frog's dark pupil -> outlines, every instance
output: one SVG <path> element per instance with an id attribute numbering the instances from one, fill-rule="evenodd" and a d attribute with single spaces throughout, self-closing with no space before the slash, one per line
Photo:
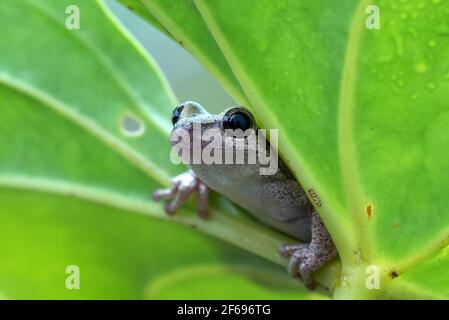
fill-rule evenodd
<path id="1" fill-rule="evenodd" d="M 178 121 L 181 113 L 184 107 L 184 105 L 179 105 L 181 106 L 176 107 L 173 112 L 172 117 L 172 124 L 175 125 Z"/>
<path id="2" fill-rule="evenodd" d="M 233 130 L 240 129 L 244 131 L 250 128 L 251 124 L 251 120 L 247 114 L 240 112 L 236 112 L 228 116 L 225 116 L 223 123 L 225 129 L 231 129 Z"/>

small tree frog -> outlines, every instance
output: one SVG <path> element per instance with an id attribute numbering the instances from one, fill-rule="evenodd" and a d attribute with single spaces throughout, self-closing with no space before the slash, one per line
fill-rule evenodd
<path id="1" fill-rule="evenodd" d="M 218 164 L 188 163 L 189 171 L 176 177 L 172 181 L 171 188 L 156 190 L 153 194 L 154 201 L 169 200 L 166 206 L 166 212 L 173 215 L 186 201 L 194 193 L 198 193 L 199 197 L 198 206 L 198 215 L 204 219 L 208 214 L 208 194 L 211 189 L 225 196 L 265 224 L 297 239 L 299 243 L 282 245 L 279 250 L 281 255 L 290 259 L 287 268 L 290 274 L 295 277 L 300 277 L 308 288 L 314 288 L 312 273 L 334 258 L 338 253 L 328 232 L 306 194 L 287 166 L 279 158 L 277 171 L 270 175 L 260 175 L 261 164 L 257 162 L 253 164 Z M 172 119 L 173 126 L 172 135 L 182 132 L 193 133 L 193 128 L 199 124 L 202 133 L 206 130 L 214 129 L 217 134 L 221 135 L 224 146 L 230 146 L 234 152 L 241 152 L 248 154 L 250 146 L 240 143 L 244 136 L 228 134 L 229 130 L 241 129 L 243 131 L 253 128 L 257 130 L 254 119 L 249 111 L 241 107 L 235 107 L 229 108 L 217 115 L 209 114 L 200 104 L 193 102 L 186 102 L 176 107 L 173 112 Z M 186 145 L 190 152 L 201 151 L 208 145 L 209 141 L 203 141 L 195 146 L 192 140 Z M 171 140 L 172 146 L 176 145 L 176 141 Z"/>

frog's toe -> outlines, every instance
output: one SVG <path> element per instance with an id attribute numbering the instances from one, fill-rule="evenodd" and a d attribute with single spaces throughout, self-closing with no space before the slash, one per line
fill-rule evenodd
<path id="1" fill-rule="evenodd" d="M 287 266 L 287 270 L 291 277 L 298 278 L 300 277 L 299 270 L 299 265 L 300 261 L 297 259 L 292 257 L 289 261 L 288 265 Z"/>
<path id="2" fill-rule="evenodd" d="M 154 201 L 158 201 L 165 200 L 172 198 L 175 196 L 176 190 L 172 188 L 170 189 L 159 189 L 155 190 L 152 194 L 152 198 Z"/>
<path id="3" fill-rule="evenodd" d="M 175 195 L 174 199 L 167 203 L 165 209 L 168 215 L 174 215 L 182 206 L 195 191 L 194 189 L 180 187 L 175 194 Z"/>
<path id="4" fill-rule="evenodd" d="M 206 219 L 210 217 L 210 212 L 208 208 L 202 208 L 198 207 L 197 211 L 198 215 L 201 219 Z"/>
<path id="5" fill-rule="evenodd" d="M 302 243 L 298 243 L 296 244 L 288 244 L 282 245 L 279 247 L 279 251 L 280 255 L 286 258 L 288 258 L 292 256 L 294 252 L 307 247 L 309 245 Z"/>
<path id="6" fill-rule="evenodd" d="M 176 211 L 173 207 L 173 206 L 171 202 L 167 202 L 169 203 L 166 203 L 164 209 L 165 209 L 165 213 L 170 216 L 174 216 L 176 212 Z"/>
<path id="7" fill-rule="evenodd" d="M 192 171 L 190 171 L 174 178 L 172 182 L 171 188 L 163 189 L 159 189 L 152 193 L 152 197 L 154 201 L 169 200 L 165 207 L 166 214 L 174 215 L 188 199 L 193 193 L 198 193 L 199 197 L 197 212 L 200 218 L 207 218 L 209 215 L 208 201 L 209 189 L 203 182 L 196 177 Z"/>
<path id="8" fill-rule="evenodd" d="M 322 264 L 316 256 L 308 246 L 303 244 L 284 246 L 287 253 L 291 250 L 295 250 L 290 256 L 291 256 L 287 267 L 288 272 L 291 276 L 296 278 L 300 278 L 304 284 L 308 289 L 312 289 L 315 287 L 315 283 L 312 277 L 313 272 L 319 268 Z M 294 248 L 296 245 L 296 250 Z"/>
<path id="9" fill-rule="evenodd" d="M 208 208 L 209 189 L 204 183 L 200 182 L 199 181 L 198 188 L 198 192 L 199 198 L 197 210 L 198 214 L 200 218 L 205 219 L 209 217 L 210 215 L 209 206 Z"/>

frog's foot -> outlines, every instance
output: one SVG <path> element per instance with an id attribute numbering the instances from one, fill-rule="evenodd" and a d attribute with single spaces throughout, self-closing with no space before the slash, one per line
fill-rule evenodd
<path id="1" fill-rule="evenodd" d="M 317 213 L 313 211 L 312 218 L 312 241 L 308 244 L 300 243 L 298 244 L 284 245 L 280 247 L 280 254 L 285 257 L 289 257 L 290 259 L 287 269 L 290 274 L 294 277 L 300 277 L 307 288 L 314 289 L 315 285 L 312 275 L 315 271 L 319 269 L 337 255 L 337 251 L 328 232 Z"/>
<path id="2" fill-rule="evenodd" d="M 165 189 L 157 189 L 152 195 L 153 200 L 156 201 L 171 199 L 164 208 L 168 215 L 174 215 L 177 210 L 185 203 L 192 194 L 198 193 L 199 197 L 197 210 L 198 214 L 201 218 L 206 218 L 209 216 L 208 201 L 209 189 L 202 181 L 197 178 L 193 172 L 190 170 L 187 172 L 175 177 L 172 181 L 171 188 Z"/>

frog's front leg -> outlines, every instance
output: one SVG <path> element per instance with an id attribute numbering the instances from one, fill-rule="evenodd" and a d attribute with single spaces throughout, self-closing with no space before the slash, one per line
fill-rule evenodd
<path id="1" fill-rule="evenodd" d="M 153 201 L 158 201 L 171 199 L 164 208 L 168 215 L 174 215 L 177 210 L 185 203 L 192 194 L 198 193 L 199 197 L 197 210 L 198 214 L 201 218 L 207 218 L 209 214 L 208 201 L 209 189 L 201 180 L 197 178 L 193 171 L 189 170 L 188 172 L 177 176 L 172 180 L 171 188 L 165 189 L 157 189 L 152 195 Z"/>
<path id="2" fill-rule="evenodd" d="M 313 272 L 319 269 L 337 255 L 337 250 L 328 232 L 316 211 L 314 210 L 312 214 L 312 220 L 311 224 L 312 236 L 311 241 L 308 245 L 303 243 L 297 244 L 285 245 L 281 246 L 280 251 L 281 255 L 291 258 L 287 268 L 290 274 L 295 277 L 300 276 L 305 285 L 310 289 L 313 289 L 315 285 L 312 275 Z"/>

